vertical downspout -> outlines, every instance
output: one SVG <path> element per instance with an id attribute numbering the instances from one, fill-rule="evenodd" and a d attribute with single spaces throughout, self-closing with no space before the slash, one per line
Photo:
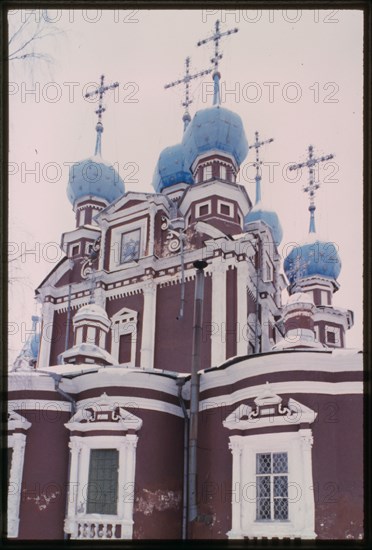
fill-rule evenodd
<path id="1" fill-rule="evenodd" d="M 182 388 L 185 383 L 185 378 L 181 378 L 177 380 L 178 390 L 178 398 L 183 412 L 184 418 L 184 440 L 183 444 L 184 448 L 183 465 L 183 494 L 182 517 L 182 540 L 187 540 L 187 515 L 188 493 L 188 448 L 189 426 L 189 419 L 187 411 L 184 400 L 182 394 Z"/>
<path id="2" fill-rule="evenodd" d="M 255 354 L 259 353 L 258 330 L 258 324 L 259 302 L 259 279 L 261 272 L 261 263 L 260 242 L 258 238 L 257 243 L 257 250 L 256 248 L 258 264 L 256 267 L 256 274 L 257 272 L 256 281 L 256 305 L 255 326 Z"/>
<path id="3" fill-rule="evenodd" d="M 194 311 L 193 332 L 192 357 L 190 395 L 190 414 L 189 437 L 189 469 L 188 492 L 189 503 L 188 510 L 188 523 L 195 521 L 198 515 L 197 508 L 196 490 L 197 486 L 197 451 L 198 429 L 199 395 L 199 376 L 198 372 L 201 367 L 202 322 L 203 318 L 204 284 L 204 269 L 207 265 L 207 261 L 201 260 L 193 263 L 196 270 Z"/>

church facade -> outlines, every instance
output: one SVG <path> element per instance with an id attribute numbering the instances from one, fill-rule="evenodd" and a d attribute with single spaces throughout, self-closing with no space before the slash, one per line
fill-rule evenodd
<path id="1" fill-rule="evenodd" d="M 213 77 L 215 87 L 214 104 L 190 116 L 186 107 L 182 142 L 161 152 L 153 178 L 154 194 L 128 191 L 116 170 L 101 157 L 103 94 L 110 89 L 101 79 L 95 155 L 71 166 L 67 194 L 77 219 L 75 228 L 62 234 L 61 247 L 65 255 L 35 291 L 42 310 L 40 331 L 36 329 L 9 374 L 8 392 L 8 537 L 22 540 L 57 539 L 361 539 L 363 535 L 363 354 L 346 347 L 346 331 L 353 326 L 353 311 L 335 307 L 331 301 L 339 287 L 340 259 L 332 243 L 321 241 L 315 229 L 313 165 L 326 159 L 317 159 L 309 147 L 310 230 L 308 240 L 292 250 L 283 262 L 278 249 L 283 234 L 277 214 L 267 209 L 261 197 L 260 149 L 272 140 L 260 141 L 258 133 L 249 147 L 240 116 L 219 104 L 218 53 L 216 49 Z M 236 182 L 240 166 L 251 149 L 256 155 L 256 199 L 254 205 L 244 186 Z M 198 299 L 202 307 L 198 340 L 195 312 Z M 192 366 L 197 355 L 201 367 L 193 379 Z M 222 35 L 217 24 L 213 40 L 217 45 Z M 190 443 L 197 445 L 191 460 Z M 190 77 L 187 64 L 187 96 Z M 288 300 L 281 298 L 287 287 Z"/>

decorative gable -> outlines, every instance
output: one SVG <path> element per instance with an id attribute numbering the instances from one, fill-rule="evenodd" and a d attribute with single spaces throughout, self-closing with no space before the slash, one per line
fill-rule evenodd
<path id="1" fill-rule="evenodd" d="M 121 407 L 117 402 L 112 402 L 108 395 L 104 392 L 99 399 L 94 403 L 90 403 L 78 410 L 68 423 L 64 424 L 69 431 L 75 431 L 86 432 L 100 430 L 106 430 L 112 432 L 117 432 L 138 431 L 142 426 L 142 420 L 130 412 Z"/>
<path id="2" fill-rule="evenodd" d="M 223 422 L 223 426 L 228 429 L 247 430 L 257 428 L 307 424 L 311 424 L 315 421 L 317 414 L 310 408 L 291 398 L 285 407 L 282 403 L 282 398 L 273 392 L 268 382 L 264 390 L 258 395 L 254 401 L 256 407 L 254 408 L 246 404 L 239 405 Z"/>

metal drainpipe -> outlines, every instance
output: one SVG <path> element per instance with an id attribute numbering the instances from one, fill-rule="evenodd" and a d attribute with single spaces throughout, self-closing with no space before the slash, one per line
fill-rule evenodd
<path id="1" fill-rule="evenodd" d="M 182 389 L 185 383 L 185 378 L 181 378 L 176 381 L 178 388 L 178 398 L 183 412 L 184 418 L 184 444 L 183 481 L 183 501 L 182 524 L 182 540 L 187 540 L 187 515 L 188 493 L 188 448 L 189 426 L 189 419 L 185 403 L 182 394 Z"/>
<path id="2" fill-rule="evenodd" d="M 190 394 L 190 414 L 189 437 L 189 468 L 188 491 L 188 523 L 195 521 L 198 515 L 196 498 L 197 474 L 197 450 L 198 428 L 199 396 L 199 376 L 198 372 L 201 367 L 202 322 L 203 318 L 204 284 L 204 269 L 207 265 L 207 261 L 201 260 L 193 263 L 196 270 L 194 314 L 193 329 L 192 360 Z"/>
<path id="3" fill-rule="evenodd" d="M 260 242 L 258 236 L 257 239 L 257 250 L 256 248 L 258 264 L 256 268 L 256 305 L 255 328 L 255 354 L 259 354 L 258 332 L 258 323 L 259 301 L 259 280 L 261 269 L 261 263 Z"/>
<path id="4" fill-rule="evenodd" d="M 63 397 L 71 403 L 71 409 L 72 417 L 76 412 L 76 401 L 68 394 L 62 390 L 59 386 L 60 381 L 63 377 L 54 373 L 47 373 L 54 379 L 55 385 L 55 390 Z M 72 453 L 68 452 L 68 465 L 67 478 L 69 484 L 71 465 L 71 454 Z M 67 517 L 68 509 L 68 502 L 69 498 L 66 494 L 65 514 L 65 518 Z M 64 540 L 68 540 L 69 536 L 64 530 Z"/>

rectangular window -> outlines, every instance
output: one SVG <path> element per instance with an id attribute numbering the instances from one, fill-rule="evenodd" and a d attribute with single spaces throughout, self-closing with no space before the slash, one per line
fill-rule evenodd
<path id="1" fill-rule="evenodd" d="M 140 229 L 138 229 L 127 233 L 123 233 L 121 237 L 121 246 L 120 263 L 125 263 L 135 261 L 139 259 L 140 251 Z"/>
<path id="2" fill-rule="evenodd" d="M 283 451 L 278 453 L 262 453 L 256 454 L 256 520 L 281 521 L 288 520 L 288 455 Z"/>
<path id="3" fill-rule="evenodd" d="M 117 514 L 118 467 L 119 450 L 113 449 L 93 449 L 90 454 L 87 500 L 87 514 L 93 513 L 114 515 Z"/>
<path id="4" fill-rule="evenodd" d="M 212 165 L 207 165 L 209 166 L 205 166 L 204 169 L 203 175 L 204 181 L 205 181 L 212 178 Z"/>
<path id="5" fill-rule="evenodd" d="M 71 250 L 71 256 L 75 256 L 79 254 L 80 250 L 80 245 L 78 244 L 74 244 L 76 245 L 72 245 Z"/>
<path id="6" fill-rule="evenodd" d="M 226 166 L 220 165 L 220 178 L 224 180 L 226 180 Z"/>
<path id="7" fill-rule="evenodd" d="M 334 332 L 328 331 L 327 332 L 327 343 L 335 344 L 336 342 L 336 334 Z"/>

